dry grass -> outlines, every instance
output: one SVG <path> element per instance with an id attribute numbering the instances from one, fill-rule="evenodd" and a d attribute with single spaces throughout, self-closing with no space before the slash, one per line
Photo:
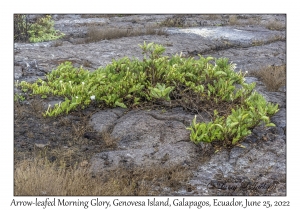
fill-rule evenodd
<path id="1" fill-rule="evenodd" d="M 275 35 L 270 37 L 266 40 L 264 40 L 256 39 L 252 40 L 252 45 L 255 46 L 260 46 L 266 44 L 267 44 L 278 41 L 285 41 L 286 39 L 286 37 L 284 36 L 279 35 Z"/>
<path id="2" fill-rule="evenodd" d="M 207 17 L 207 19 L 212 20 L 214 20 L 221 19 L 221 15 L 215 14 L 208 14 Z"/>
<path id="3" fill-rule="evenodd" d="M 239 15 L 231 14 L 232 15 L 228 15 L 228 25 L 260 25 L 261 23 L 261 18 L 259 15 L 251 17 L 250 18 Z M 223 20 L 223 19 L 222 15 L 216 14 L 207 14 L 209 15 L 205 15 L 205 19 L 210 20 L 214 20 L 212 21 L 219 20 Z"/>
<path id="4" fill-rule="evenodd" d="M 270 30 L 285 30 L 286 28 L 285 24 L 279 21 L 274 21 L 276 20 L 272 21 L 271 21 L 265 24 L 266 28 L 268 28 Z"/>
<path id="5" fill-rule="evenodd" d="M 260 46 L 265 44 L 265 41 L 263 40 L 256 39 L 252 40 L 252 45 L 255 46 Z"/>
<path id="6" fill-rule="evenodd" d="M 56 40 L 55 42 L 54 40 L 53 46 L 56 47 L 64 45 L 62 44 L 64 43 L 60 40 Z"/>
<path id="7" fill-rule="evenodd" d="M 83 14 L 82 13 L 81 18 L 103 18 L 118 17 L 123 17 L 133 15 L 131 14 Z"/>
<path id="8" fill-rule="evenodd" d="M 98 28 L 94 26 L 90 26 L 88 29 L 87 36 L 85 40 L 86 43 L 97 42 L 97 41 L 121 38 L 124 37 L 138 36 L 145 35 L 167 35 L 167 34 L 166 30 L 160 27 L 151 26 L 144 28 L 128 29 L 110 28 L 106 29 L 102 28 Z"/>
<path id="9" fill-rule="evenodd" d="M 260 25 L 261 19 L 258 17 L 254 17 L 256 18 L 250 18 L 247 20 L 247 24 L 250 25 Z"/>
<path id="10" fill-rule="evenodd" d="M 106 132 L 102 132 L 101 134 L 101 138 L 104 142 L 106 147 L 111 148 L 115 148 L 119 145 L 118 144 L 119 139 L 115 138 L 110 135 L 110 133 Z"/>
<path id="11" fill-rule="evenodd" d="M 85 59 L 84 58 L 83 65 L 85 67 L 92 67 L 92 64 L 89 60 Z"/>
<path id="12" fill-rule="evenodd" d="M 261 68 L 260 70 L 252 71 L 249 72 L 250 75 L 253 76 L 257 77 L 262 80 L 264 84 L 265 84 L 268 91 L 278 91 L 279 88 L 286 85 L 286 66 L 284 65 L 280 66 L 270 66 Z"/>
<path id="13" fill-rule="evenodd" d="M 159 166 L 148 169 L 129 169 L 123 168 L 107 173 L 101 173 L 97 174 L 89 171 L 87 161 L 84 161 L 76 167 L 67 169 L 63 166 L 58 166 L 43 159 L 37 159 L 33 161 L 25 160 L 15 165 L 14 180 L 14 195 L 31 196 L 47 195 L 58 196 L 94 196 L 99 195 L 103 196 L 108 195 L 114 196 L 131 195 L 160 195 L 162 188 L 168 187 L 177 190 L 184 185 L 187 189 L 186 182 L 191 174 L 184 168 L 179 166 L 167 168 L 159 167 Z"/>
<path id="14" fill-rule="evenodd" d="M 237 16 L 238 15 L 230 15 L 229 18 L 229 25 L 238 25 L 239 23 Z"/>
<path id="15" fill-rule="evenodd" d="M 185 22 L 186 18 L 182 15 L 174 15 L 174 16 L 167 18 L 162 22 L 161 21 L 160 26 L 167 27 L 185 27 L 186 25 L 186 20 Z"/>

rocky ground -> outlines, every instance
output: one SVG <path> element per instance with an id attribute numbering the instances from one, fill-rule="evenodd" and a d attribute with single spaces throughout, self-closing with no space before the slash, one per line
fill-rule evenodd
<path id="1" fill-rule="evenodd" d="M 179 107 L 168 109 L 161 107 L 154 109 L 127 110 L 119 108 L 102 110 L 92 106 L 84 110 L 73 112 L 68 115 L 55 118 L 43 118 L 41 114 L 49 104 L 57 103 L 59 98 L 42 99 L 38 96 L 26 96 L 26 100 L 14 103 L 15 110 L 14 123 L 14 136 L 15 162 L 38 155 L 47 157 L 51 163 L 61 159 L 67 167 L 78 163 L 83 167 L 88 167 L 96 174 L 104 171 L 108 172 L 120 167 L 146 169 L 154 166 L 162 168 L 183 167 L 185 172 L 190 174 L 187 180 L 163 188 L 160 195 L 272 195 L 281 196 L 286 194 L 286 97 L 285 86 L 274 92 L 269 92 L 262 81 L 257 78 L 249 76 L 246 81 L 257 83 L 257 90 L 265 96 L 267 100 L 279 104 L 280 111 L 271 118 L 276 127 L 267 129 L 258 126 L 241 144 L 246 148 L 238 147 L 223 149 L 216 153 L 213 146 L 196 145 L 189 140 L 189 132 L 186 128 L 194 117 L 194 113 L 190 113 Z M 14 43 L 14 74 L 16 80 L 34 81 L 38 78 L 45 78 L 45 74 L 64 61 L 70 61 L 76 66 L 84 66 L 91 71 L 123 56 L 142 58 L 141 50 L 138 45 L 144 42 L 154 42 L 166 46 L 166 55 L 180 54 L 197 58 L 198 53 L 204 56 L 227 57 L 232 62 L 237 64 L 237 70 L 258 71 L 265 66 L 282 66 L 286 64 L 285 15 L 132 15 L 124 16 L 102 15 L 53 15 L 56 28 L 67 35 L 62 40 L 39 43 Z M 163 35 L 150 35 L 130 36 L 93 42 L 86 41 L 92 26 L 102 30 L 121 29 L 132 30 L 158 26 L 165 29 Z M 198 119 L 209 122 L 209 117 L 199 113 Z M 14 93 L 21 93 L 16 87 Z"/>

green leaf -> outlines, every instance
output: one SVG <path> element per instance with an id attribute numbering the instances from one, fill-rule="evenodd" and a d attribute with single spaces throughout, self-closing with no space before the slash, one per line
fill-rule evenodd
<path id="1" fill-rule="evenodd" d="M 239 134 L 237 137 L 233 138 L 232 143 L 233 145 L 237 143 L 239 141 L 240 137 Z"/>
<path id="2" fill-rule="evenodd" d="M 270 127 L 274 127 L 277 126 L 273 123 L 269 123 L 264 126 Z"/>
<path id="3" fill-rule="evenodd" d="M 197 124 L 196 121 L 196 114 L 192 122 L 192 125 L 196 125 Z"/>
<path id="4" fill-rule="evenodd" d="M 269 117 L 265 116 L 262 116 L 261 119 L 265 121 L 269 121 Z"/>
<path id="5" fill-rule="evenodd" d="M 240 123 L 238 122 L 234 122 L 230 124 L 229 127 L 232 128 Z"/>
<path id="6" fill-rule="evenodd" d="M 207 56 L 206 61 L 214 60 L 214 58 L 212 57 L 208 57 Z"/>
<path id="7" fill-rule="evenodd" d="M 242 120 L 243 120 L 250 114 L 246 114 L 242 116 Z"/>
<path id="8" fill-rule="evenodd" d="M 218 71 L 214 73 L 214 76 L 218 76 L 221 75 L 226 76 L 228 75 L 224 72 L 222 71 Z"/>
<path id="9" fill-rule="evenodd" d="M 127 107 L 124 103 L 116 101 L 115 104 L 115 105 L 123 108 L 127 108 Z"/>

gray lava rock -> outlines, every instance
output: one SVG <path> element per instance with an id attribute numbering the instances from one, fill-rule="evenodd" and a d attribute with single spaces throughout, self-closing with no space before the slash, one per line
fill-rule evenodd
<path id="1" fill-rule="evenodd" d="M 15 80 L 16 80 L 20 79 L 23 75 L 22 68 L 21 66 L 14 66 L 14 76 Z"/>
<path id="2" fill-rule="evenodd" d="M 186 120 L 186 118 L 193 119 L 193 115 L 177 110 L 166 112 L 162 114 L 161 111 L 151 110 L 153 111 L 133 111 L 129 112 L 118 119 L 110 113 L 108 122 L 110 125 L 114 124 L 111 135 L 115 138 L 119 139 L 119 150 L 106 152 L 95 155 L 92 162 L 94 169 L 99 168 L 107 168 L 107 158 L 103 160 L 103 154 L 108 154 L 104 156 L 112 157 L 109 166 L 112 169 L 118 167 L 125 162 L 130 162 L 132 166 L 139 167 L 137 166 L 150 167 L 154 164 L 165 164 L 169 165 L 182 164 L 185 162 L 190 162 L 195 155 L 196 147 L 189 139 L 189 133 L 186 129 L 186 127 L 181 121 Z M 103 116 L 107 117 L 108 115 L 103 115 L 103 111 L 92 116 L 92 125 L 96 122 L 100 122 Z M 130 160 L 122 161 L 122 157 L 131 157 Z M 99 130 L 103 130 L 101 122 Z"/>
<path id="3" fill-rule="evenodd" d="M 50 142 L 45 140 L 36 140 L 34 145 L 38 148 L 43 148 L 50 145 Z"/>
<path id="4" fill-rule="evenodd" d="M 281 185 L 285 185 L 285 176 L 286 166 L 285 151 L 286 149 L 284 140 L 280 138 L 276 138 L 276 140 L 271 142 L 262 142 L 259 144 L 248 144 L 245 149 L 237 147 L 234 148 L 230 151 L 223 151 L 214 155 L 211 159 L 204 164 L 199 166 L 198 170 L 195 174 L 195 177 L 189 182 L 193 185 L 196 185 L 198 190 L 199 194 L 204 195 L 249 195 L 249 191 L 253 191 L 254 194 L 268 194 L 267 190 L 271 188 L 270 184 L 264 191 L 259 191 L 258 184 L 263 184 L 268 185 L 267 181 L 271 182 L 272 187 L 276 183 Z M 254 180 L 243 193 L 241 184 L 245 182 L 247 179 Z M 274 195 L 285 195 L 285 190 L 271 194 Z M 236 186 L 235 188 L 229 186 L 231 185 Z M 221 174 L 216 181 L 216 177 Z M 240 180 L 236 179 L 240 176 Z"/>
<path id="5" fill-rule="evenodd" d="M 275 123 L 277 127 L 282 128 L 285 132 L 286 128 L 286 109 L 283 108 L 281 109 L 272 117 L 271 116 L 271 121 Z"/>
<path id="6" fill-rule="evenodd" d="M 91 117 L 91 124 L 94 128 L 97 131 L 101 133 L 103 132 L 107 132 L 114 124 L 115 122 L 119 117 L 125 111 L 126 110 L 118 108 L 116 109 L 110 109 L 101 111 L 95 114 Z"/>

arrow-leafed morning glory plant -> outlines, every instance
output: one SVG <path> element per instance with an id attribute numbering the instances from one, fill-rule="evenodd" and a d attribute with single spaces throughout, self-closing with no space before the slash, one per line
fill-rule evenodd
<path id="1" fill-rule="evenodd" d="M 263 96 L 254 91 L 255 83 L 247 84 L 244 77 L 245 73 L 235 71 L 235 64 L 229 63 L 227 58 L 215 59 L 211 57 L 201 57 L 197 60 L 193 58 L 184 58 L 177 54 L 171 57 L 163 56 L 165 47 L 152 43 L 148 44 L 144 43 L 141 47 L 144 57 L 142 61 L 125 57 L 119 60 L 113 60 L 112 63 L 103 68 L 99 68 L 92 72 L 81 67 L 76 69 L 69 61 L 60 65 L 48 75 L 45 81 L 40 79 L 33 83 L 23 81 L 16 84 L 24 91 L 31 91 L 31 94 L 39 94 L 44 98 L 48 96 L 62 96 L 66 99 L 60 103 L 48 108 L 43 116 L 56 116 L 80 108 L 86 108 L 91 102 L 102 107 L 116 107 L 131 108 L 146 102 L 161 100 L 169 101 L 169 104 L 188 104 L 197 112 L 204 103 L 218 104 L 222 107 L 230 107 L 229 111 L 220 113 L 215 109 L 213 120 L 207 123 L 197 123 L 195 118 L 187 129 L 191 130 L 190 137 L 194 143 L 224 140 L 235 144 L 243 138 L 251 133 L 251 129 L 262 122 L 267 126 L 275 126 L 270 121 L 269 117 L 278 111 L 278 106 L 267 102 Z"/>

